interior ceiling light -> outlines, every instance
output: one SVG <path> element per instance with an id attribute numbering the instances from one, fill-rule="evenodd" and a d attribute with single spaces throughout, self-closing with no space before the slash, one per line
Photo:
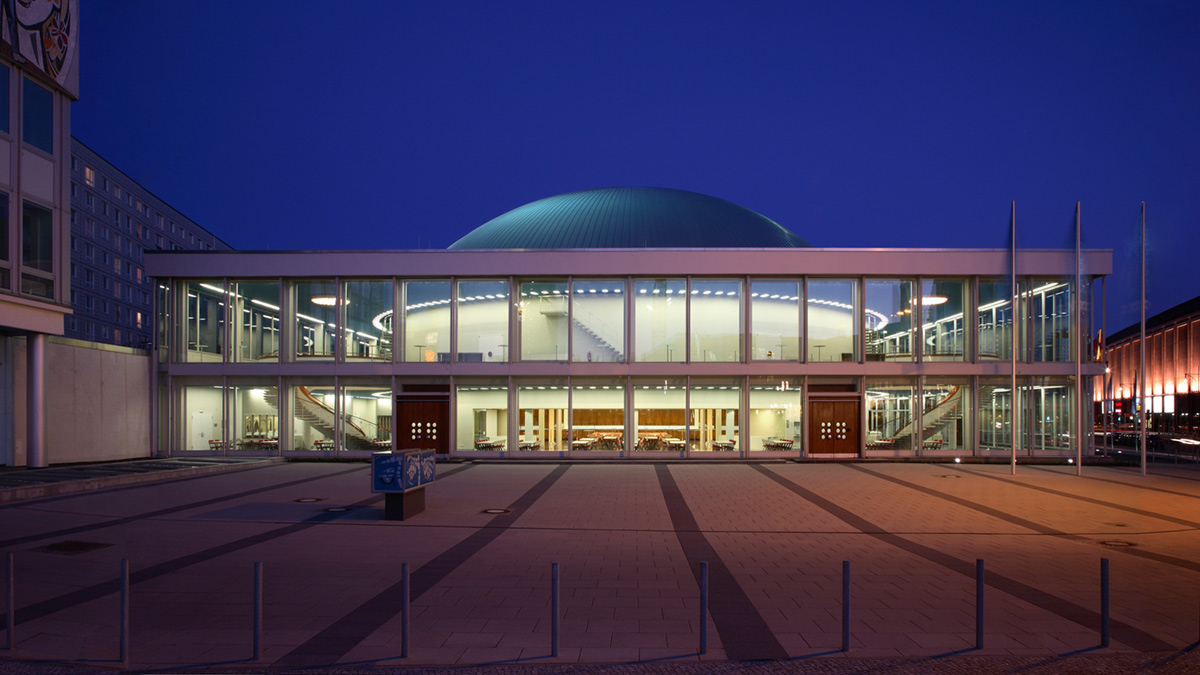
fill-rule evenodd
<path id="1" fill-rule="evenodd" d="M 319 296 L 311 298 L 311 302 L 316 305 L 325 306 L 334 306 L 337 302 L 336 298 L 329 296 Z M 343 304 L 349 305 L 349 299 L 343 300 Z"/>
<path id="2" fill-rule="evenodd" d="M 914 299 L 913 304 L 919 303 L 924 306 L 934 306 L 943 304 L 947 302 L 948 298 L 944 296 L 924 296 L 918 300 Z"/>

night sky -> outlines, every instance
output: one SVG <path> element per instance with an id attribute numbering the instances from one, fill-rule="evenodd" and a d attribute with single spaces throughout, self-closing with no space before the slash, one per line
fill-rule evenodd
<path id="1" fill-rule="evenodd" d="M 443 248 L 485 221 L 529 201 L 564 192 L 614 185 L 664 186 L 712 194 L 762 213 L 820 247 L 1007 247 L 1010 202 L 1016 201 L 1018 240 L 1021 247 L 1074 247 L 1074 203 L 1082 201 L 1084 247 L 1114 249 L 1115 271 L 1108 284 L 1109 333 L 1138 320 L 1139 207 L 1147 202 L 1150 315 L 1200 294 L 1195 272 L 1200 205 L 1200 3 L 1187 0 L 1048 2 L 458 2 L 163 2 L 155 0 L 82 0 L 79 100 L 72 111 L 73 134 L 158 196 L 239 250 Z"/>

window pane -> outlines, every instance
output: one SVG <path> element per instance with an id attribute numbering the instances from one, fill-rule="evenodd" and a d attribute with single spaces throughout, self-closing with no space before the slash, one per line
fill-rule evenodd
<path id="1" fill-rule="evenodd" d="M 279 282 L 251 282 L 231 282 L 232 314 L 235 318 L 234 347 L 234 362 L 279 362 Z"/>
<path id="2" fill-rule="evenodd" d="M 1031 332 L 1033 351 L 1032 360 L 1038 362 L 1064 362 L 1073 360 L 1072 348 L 1073 323 L 1072 296 L 1068 282 L 1056 280 L 1040 279 L 1033 281 L 1028 305 L 1032 321 Z"/>
<path id="3" fill-rule="evenodd" d="M 912 361 L 914 357 L 912 346 L 913 281 L 909 280 L 892 280 L 868 279 L 865 284 L 866 307 L 865 311 L 866 331 L 866 361 Z"/>
<path id="4" fill-rule="evenodd" d="M 798 361 L 800 357 L 799 345 L 800 331 L 800 284 L 798 280 L 779 281 L 751 280 L 752 358 L 758 360 Z"/>
<path id="5" fill-rule="evenodd" d="M 1011 281 L 1007 279 L 979 279 L 979 307 L 977 313 L 977 323 L 979 347 L 979 359 L 984 360 L 1008 360 L 1012 358 L 1012 334 L 1013 322 Z"/>
<path id="6" fill-rule="evenodd" d="M 567 359 L 568 339 L 568 310 L 569 294 L 566 280 L 524 281 L 520 285 L 520 297 L 518 308 L 522 360 L 558 361 Z"/>
<path id="7" fill-rule="evenodd" d="M 736 362 L 741 360 L 741 280 L 713 279 L 693 279 L 691 283 L 691 361 L 696 362 Z"/>
<path id="8" fill-rule="evenodd" d="M 803 449 L 802 432 L 802 418 L 803 400 L 802 389 L 798 381 L 781 378 L 755 378 L 751 380 L 749 420 L 750 451 L 793 451 L 798 453 Z"/>
<path id="9" fill-rule="evenodd" d="M 232 409 L 231 432 L 234 442 L 234 449 L 252 451 L 275 451 L 279 448 L 278 437 L 279 432 L 278 417 L 278 396 L 277 387 L 269 381 L 239 384 L 231 387 L 232 399 Z"/>
<path id="10" fill-rule="evenodd" d="M 914 382 L 908 379 L 882 379 L 868 378 L 867 383 L 866 397 L 868 412 L 867 448 L 871 450 L 912 450 L 912 405 Z"/>
<path id="11" fill-rule="evenodd" d="M 980 378 L 978 398 L 978 420 L 981 450 L 996 450 L 1009 451 L 1012 446 L 1012 418 L 1013 414 L 1011 382 L 1009 378 Z"/>
<path id="12" fill-rule="evenodd" d="M 187 282 L 186 313 L 186 324 L 183 331 L 186 341 L 185 362 L 222 362 L 225 331 L 225 315 L 223 282 L 219 280 Z"/>
<path id="13" fill-rule="evenodd" d="M 1022 387 L 1022 400 L 1028 397 L 1031 410 L 1028 424 L 1023 425 L 1031 436 L 1031 447 L 1034 452 L 1041 451 L 1045 454 L 1070 451 L 1074 448 L 1073 437 L 1074 407 L 1074 378 L 1030 378 L 1028 386 Z M 1152 411 L 1162 413 L 1162 397 L 1153 397 Z"/>
<path id="14" fill-rule="evenodd" d="M 313 378 L 292 383 L 293 411 L 292 420 L 293 450 L 331 451 L 335 450 L 335 407 L 336 403 L 332 381 L 327 378 Z"/>
<path id="15" fill-rule="evenodd" d="M 223 388 L 217 384 L 194 384 L 181 387 L 184 424 L 182 446 L 185 451 L 221 451 L 222 445 L 224 420 L 223 413 Z"/>
<path id="16" fill-rule="evenodd" d="M 738 451 L 740 396 L 740 387 L 731 382 L 698 382 L 693 379 L 690 394 L 689 449 L 697 451 Z"/>
<path id="17" fill-rule="evenodd" d="M 508 423 L 508 401 L 507 386 L 502 382 L 486 382 L 460 384 L 456 386 L 456 444 L 458 450 L 477 450 L 502 451 L 507 449 Z"/>
<path id="18" fill-rule="evenodd" d="M 50 91 L 34 83 L 27 78 L 23 78 L 22 138 L 24 142 L 49 153 L 53 153 L 53 109 L 52 102 L 53 96 Z"/>
<path id="19" fill-rule="evenodd" d="M 971 442 L 968 436 L 965 413 L 971 409 L 969 403 L 970 386 L 968 378 L 939 378 L 935 380 L 927 378 L 924 384 L 922 407 L 922 448 L 927 449 L 965 450 L 971 448 Z"/>
<path id="20" fill-rule="evenodd" d="M 965 283 L 961 280 L 923 280 L 920 307 L 921 313 L 920 322 L 923 338 L 923 359 L 929 361 L 962 361 L 966 353 L 963 332 L 963 313 L 965 305 Z"/>
<path id="21" fill-rule="evenodd" d="M 654 381 L 640 380 L 634 386 L 634 426 L 637 437 L 634 449 L 638 451 L 681 451 L 685 449 L 686 421 L 686 382 L 682 379 L 663 379 Z"/>
<path id="22" fill-rule="evenodd" d="M 625 304 L 624 282 L 620 280 L 574 280 L 571 297 L 572 307 L 572 328 L 573 360 L 579 362 L 625 362 L 624 336 Z"/>
<path id="23" fill-rule="evenodd" d="M 367 451 L 390 450 L 391 444 L 392 410 L 392 394 L 389 381 L 384 378 L 355 378 L 352 385 L 341 386 L 344 449 L 354 451 Z"/>
<path id="24" fill-rule="evenodd" d="M 857 361 L 858 324 L 857 315 L 857 279 L 812 279 L 808 282 L 807 333 L 808 357 L 809 361 Z"/>
<path id="25" fill-rule="evenodd" d="M 23 206 L 22 231 L 22 265 L 27 268 L 49 273 L 53 272 L 53 238 L 52 215 L 50 210 L 33 204 L 26 201 Z"/>
<path id="26" fill-rule="evenodd" d="M 644 362 L 683 362 L 686 358 L 686 281 L 682 279 L 634 280 L 635 328 L 636 360 Z"/>
<path id="27" fill-rule="evenodd" d="M 575 385 L 572 394 L 573 450 L 596 450 L 619 451 L 624 449 L 624 388 L 620 380 L 599 380 L 590 382 L 586 381 Z"/>
<path id="28" fill-rule="evenodd" d="M 508 281 L 463 281 L 458 283 L 458 362 L 502 362 L 508 360 Z"/>
<path id="29" fill-rule="evenodd" d="M 447 281 L 405 281 L 404 286 L 405 313 L 404 317 L 405 345 L 404 362 L 446 362 L 450 358 L 450 316 L 451 282 Z"/>
<path id="30" fill-rule="evenodd" d="M 346 361 L 390 361 L 392 350 L 393 283 L 389 280 L 356 280 L 346 282 L 343 290 L 346 303 L 346 326 L 343 332 Z"/>
<path id="31" fill-rule="evenodd" d="M 337 288 L 332 280 L 317 280 L 313 281 L 297 281 L 294 285 L 296 319 L 293 325 L 296 356 L 307 360 L 329 360 L 333 358 L 336 344 Z"/>
<path id="32" fill-rule="evenodd" d="M 10 116 L 9 69 L 4 66 L 0 66 L 0 131 L 6 133 L 10 132 Z"/>
<path id="33" fill-rule="evenodd" d="M 543 382 L 522 384 L 518 388 L 518 415 L 519 435 L 517 449 L 527 451 L 547 451 L 556 452 L 568 450 L 568 403 L 569 391 L 565 380 L 550 380 Z"/>

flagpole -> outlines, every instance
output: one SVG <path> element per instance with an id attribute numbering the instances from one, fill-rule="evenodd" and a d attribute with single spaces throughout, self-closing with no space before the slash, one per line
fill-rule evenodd
<path id="1" fill-rule="evenodd" d="M 1010 225 L 1012 253 L 1011 268 L 1012 320 L 1011 339 L 1011 386 L 1010 395 L 1011 399 L 1010 420 L 1011 452 L 1011 474 L 1016 475 L 1016 462 L 1018 437 L 1017 412 L 1017 378 L 1016 374 L 1018 341 L 1017 339 L 1019 308 L 1017 293 L 1017 241 L 1015 227 L 1015 200 L 1011 203 L 1010 218 Z"/>
<path id="2" fill-rule="evenodd" d="M 1144 200 L 1141 205 L 1141 298 L 1140 305 L 1141 309 L 1140 328 L 1140 361 L 1139 374 L 1141 385 L 1139 393 L 1141 405 L 1136 405 L 1140 430 L 1140 456 L 1141 474 L 1144 478 L 1147 474 L 1147 455 L 1146 402 L 1147 398 L 1146 381 L 1146 256 L 1145 233 L 1145 205 Z"/>
<path id="3" fill-rule="evenodd" d="M 1076 398 L 1076 472 L 1077 476 L 1082 476 L 1082 450 L 1084 442 L 1084 389 L 1082 377 L 1082 353 L 1087 344 L 1083 337 L 1084 333 L 1082 323 L 1082 305 L 1083 301 L 1082 290 L 1081 251 L 1081 202 L 1077 201 L 1075 215 L 1076 243 L 1075 247 L 1076 267 L 1075 287 L 1076 291 L 1075 314 L 1076 337 L 1074 341 L 1076 348 L 1075 366 Z"/>

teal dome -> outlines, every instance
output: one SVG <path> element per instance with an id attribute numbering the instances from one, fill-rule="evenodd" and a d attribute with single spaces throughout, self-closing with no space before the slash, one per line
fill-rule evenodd
<path id="1" fill-rule="evenodd" d="M 731 202 L 703 194 L 676 189 L 645 187 L 610 187 L 569 193 L 538 200 L 512 210 L 485 223 L 451 245 L 449 249 L 571 249 L 622 248 L 785 248 L 808 247 L 808 243 L 792 232 L 766 217 Z"/>

